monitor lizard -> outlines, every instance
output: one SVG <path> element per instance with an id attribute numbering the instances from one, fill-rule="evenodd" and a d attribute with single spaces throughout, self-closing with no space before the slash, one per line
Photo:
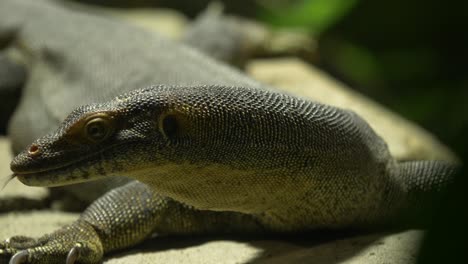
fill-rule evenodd
<path id="1" fill-rule="evenodd" d="M 0 20 L 0 32 L 14 32 L 14 41 L 30 58 L 31 64 L 27 86 L 18 111 L 29 115 L 14 115 L 9 131 L 15 134 L 15 149 L 27 148 L 13 160 L 11 167 L 17 177 L 26 184 L 40 186 L 53 186 L 126 175 L 137 180 L 112 190 L 94 202 L 75 223 L 37 239 L 18 236 L 0 244 L 1 255 L 14 255 L 10 263 L 20 263 L 25 260 L 31 263 L 98 263 L 107 252 L 135 245 L 155 233 L 162 235 L 238 232 L 297 232 L 322 228 L 372 228 L 410 223 L 430 202 L 450 179 L 457 166 L 441 161 L 397 162 L 389 153 L 385 142 L 357 115 L 352 112 L 280 93 L 273 88 L 252 80 L 233 68 L 212 60 L 193 50 L 116 21 L 78 12 L 72 12 L 43 1 L 17 1 L 5 0 L 0 3 L 0 10 L 16 10 L 2 13 Z M 112 32 L 105 44 L 98 36 L 103 32 Z M 58 30 L 62 28 L 80 28 L 77 32 Z M 85 82 L 76 80 L 77 76 L 86 76 Z M 125 43 L 116 50 L 113 43 Z M 138 47 L 147 47 L 144 53 L 138 52 Z M 26 146 L 30 142 L 44 134 L 49 134 Z M 112 64 L 112 70 L 100 66 Z M 50 124 L 57 124 L 52 133 Z M 40 90 L 30 86 L 48 87 Z M 86 67 L 76 67 L 85 61 Z M 35 120 L 45 120 L 39 125 Z"/>

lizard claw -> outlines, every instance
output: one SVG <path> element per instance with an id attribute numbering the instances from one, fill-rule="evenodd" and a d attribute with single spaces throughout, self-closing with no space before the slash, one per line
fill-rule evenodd
<path id="1" fill-rule="evenodd" d="M 66 260 L 66 264 L 74 264 L 76 260 L 79 256 L 81 247 L 82 247 L 81 243 L 77 243 L 68 253 Z"/>
<path id="2" fill-rule="evenodd" d="M 10 259 L 9 264 L 19 264 L 26 263 L 26 262 L 28 258 L 29 254 L 27 250 L 22 250 L 17 253 Z"/>

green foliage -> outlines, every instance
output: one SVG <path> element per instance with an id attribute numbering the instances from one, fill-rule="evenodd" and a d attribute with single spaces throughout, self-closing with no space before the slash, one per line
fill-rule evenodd
<path id="1" fill-rule="evenodd" d="M 340 40 L 338 41 L 328 41 L 327 45 L 330 45 L 329 49 L 333 50 L 334 62 L 335 66 L 340 72 L 344 72 L 349 79 L 356 80 L 367 83 L 373 84 L 383 77 L 381 71 L 382 66 L 375 56 L 366 48 L 356 43 L 348 42 L 344 40 Z"/>
<path id="2" fill-rule="evenodd" d="M 292 3 L 272 4 L 276 1 L 264 1 L 263 10 L 260 11 L 260 18 L 274 26 L 281 27 L 290 27 L 303 28 L 310 31 L 312 33 L 319 34 L 334 24 L 354 6 L 359 1 L 355 0 L 304 0 L 300 1 L 293 1 Z"/>

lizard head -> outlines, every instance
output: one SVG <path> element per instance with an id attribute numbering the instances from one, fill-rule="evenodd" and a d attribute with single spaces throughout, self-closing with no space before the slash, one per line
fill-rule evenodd
<path id="1" fill-rule="evenodd" d="M 147 159 L 156 159 L 157 154 L 149 155 L 167 143 L 167 138 L 164 132 L 171 133 L 171 118 L 162 121 L 160 117 L 168 106 L 164 87 L 151 87 L 121 95 L 110 101 L 102 103 L 92 104 L 80 107 L 71 112 L 55 131 L 34 141 L 29 147 L 17 155 L 11 163 L 10 167 L 16 177 L 25 184 L 35 186 L 57 186 L 93 180 L 109 175 L 126 176 L 126 171 L 133 170 L 140 164 L 148 164 Z"/>
<path id="2" fill-rule="evenodd" d="M 232 167 L 224 170 L 235 171 L 231 165 L 236 164 L 242 167 L 255 167 L 281 165 L 273 162 L 258 162 L 258 159 L 267 160 L 280 157 L 279 152 L 265 151 L 268 145 L 281 147 L 287 145 L 286 139 L 279 134 L 271 133 L 266 138 L 264 131 L 270 126 L 268 121 L 276 116 L 263 112 L 265 104 L 261 102 L 265 97 L 242 88 L 205 86 L 197 87 L 174 87 L 157 86 L 131 92 L 104 103 L 87 105 L 74 110 L 53 133 L 38 139 L 12 160 L 11 169 L 20 181 L 28 185 L 39 186 L 56 186 L 92 180 L 108 176 L 126 176 L 141 180 L 149 174 L 153 177 L 158 173 L 171 176 L 171 182 L 185 169 L 184 175 L 189 175 L 195 170 L 213 165 Z M 204 174 L 217 174 L 214 170 Z M 241 157 L 243 162 L 235 163 Z M 282 118 L 288 121 L 283 112 Z M 286 130 L 292 128 L 285 125 Z"/>

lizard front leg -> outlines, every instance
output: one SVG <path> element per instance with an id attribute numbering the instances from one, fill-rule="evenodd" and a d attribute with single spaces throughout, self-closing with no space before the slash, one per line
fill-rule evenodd
<path id="1" fill-rule="evenodd" d="M 239 231 L 248 232 L 258 232 L 262 230 L 253 217 L 239 213 L 204 211 L 197 210 L 157 194 L 146 185 L 140 182 L 134 181 L 122 187 L 112 190 L 88 207 L 79 220 L 52 233 L 37 239 L 20 236 L 10 238 L 0 244 L 0 261 L 12 256 L 10 263 L 14 264 L 25 263 L 62 263 L 66 260 L 67 264 L 76 263 L 99 263 L 103 256 L 109 252 L 128 247 L 143 241 L 154 233 L 161 235 L 177 234 L 184 235 L 201 233 L 205 234 L 214 233 L 226 233 Z"/>

